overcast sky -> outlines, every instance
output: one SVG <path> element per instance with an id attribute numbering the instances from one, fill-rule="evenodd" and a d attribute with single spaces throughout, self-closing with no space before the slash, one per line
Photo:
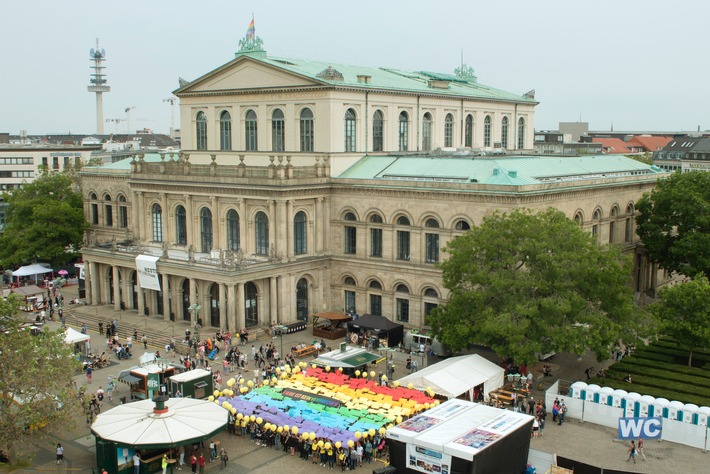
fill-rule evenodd
<path id="1" fill-rule="evenodd" d="M 111 92 L 104 94 L 104 119 L 126 119 L 125 109 L 132 105 L 131 129 L 149 128 L 166 134 L 171 124 L 171 106 L 164 102 L 178 86 L 178 77 L 192 80 L 231 60 L 254 13 L 257 33 L 270 55 L 412 70 L 451 72 L 462 61 L 473 67 L 481 83 L 520 94 L 536 89 L 536 129 L 556 129 L 559 121 L 587 121 L 593 130 L 609 129 L 612 123 L 616 130 L 710 130 L 710 106 L 707 20 L 710 13 L 710 2 L 685 0 L 671 2 L 656 0 L 497 0 L 437 0 L 284 1 L 196 0 L 24 0 L 3 3 L 0 33 L 0 132 L 39 134 L 50 133 L 95 133 L 95 95 L 87 91 L 90 71 L 89 50 L 98 38 L 107 55 L 106 67 Z M 105 132 L 125 132 L 127 123 L 105 123 Z M 174 123 L 179 124 L 177 104 Z"/>

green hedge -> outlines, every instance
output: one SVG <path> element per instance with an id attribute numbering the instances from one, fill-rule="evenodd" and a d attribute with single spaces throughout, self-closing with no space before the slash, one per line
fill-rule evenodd
<path id="1" fill-rule="evenodd" d="M 626 364 L 627 363 L 647 367 L 656 368 L 683 374 L 708 378 L 710 381 L 710 370 L 703 368 L 697 368 L 684 366 L 680 366 L 676 364 L 670 363 L 657 359 L 651 359 L 649 358 L 632 356 L 632 357 L 621 359 L 623 360 L 614 365 Z"/>
<path id="2" fill-rule="evenodd" d="M 688 350 L 666 347 L 662 347 L 654 345 L 650 345 L 645 348 L 638 351 L 637 354 L 642 356 L 650 353 L 673 357 L 673 363 L 686 366 L 688 361 Z M 710 356 L 693 353 L 692 366 L 700 368 L 710 362 Z"/>
<path id="3" fill-rule="evenodd" d="M 707 389 L 707 394 L 710 398 L 710 377 L 680 373 L 679 371 L 650 367 L 635 363 L 635 361 L 629 361 L 616 364 L 609 369 L 609 374 L 618 373 L 623 378 L 628 372 L 635 376 L 640 376 L 651 377 L 655 379 L 660 383 L 664 383 L 664 381 L 675 382 L 683 384 L 687 384 L 689 389 L 696 388 L 694 390 Z"/>
<path id="4" fill-rule="evenodd" d="M 588 383 L 593 383 L 602 386 L 606 386 L 615 389 L 622 389 L 628 392 L 636 392 L 644 395 L 648 395 L 657 398 L 665 398 L 671 401 L 676 400 L 685 403 L 693 403 L 699 406 L 708 406 L 708 398 L 696 395 L 689 394 L 685 392 L 677 392 L 668 387 L 659 388 L 657 387 L 646 385 L 634 379 L 632 384 L 625 383 L 621 380 L 616 380 L 608 378 L 595 378 L 588 381 Z"/>

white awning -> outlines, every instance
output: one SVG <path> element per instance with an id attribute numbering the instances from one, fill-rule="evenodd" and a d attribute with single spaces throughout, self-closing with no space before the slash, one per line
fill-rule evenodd
<path id="1" fill-rule="evenodd" d="M 13 276 L 18 277 L 36 275 L 53 272 L 53 269 L 45 267 L 39 264 L 31 264 L 33 265 L 23 266 L 16 270 L 12 274 Z"/>

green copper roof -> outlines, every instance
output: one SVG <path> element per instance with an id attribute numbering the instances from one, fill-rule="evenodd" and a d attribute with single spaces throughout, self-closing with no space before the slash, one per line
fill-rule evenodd
<path id="1" fill-rule="evenodd" d="M 472 183 L 515 186 L 585 179 L 599 179 L 625 176 L 662 174 L 662 170 L 620 155 L 605 155 L 572 157 L 550 156 L 444 156 L 405 155 L 403 156 L 365 156 L 341 174 L 338 178 L 353 179 L 407 180 L 422 181 Z"/>
<path id="2" fill-rule="evenodd" d="M 384 90 L 417 93 L 444 95 L 482 99 L 512 101 L 522 103 L 537 103 L 533 98 L 500 90 L 478 83 L 474 77 L 462 78 L 453 74 L 430 72 L 410 72 L 389 68 L 361 66 L 298 59 L 250 56 L 252 59 L 311 78 L 317 81 L 337 86 L 345 86 L 366 89 Z M 448 88 L 432 87 L 428 84 L 430 80 L 448 82 Z M 342 79 L 329 76 L 321 74 L 329 68 L 336 71 L 342 75 Z M 365 83 L 358 80 L 358 76 L 370 76 L 369 82 Z"/>

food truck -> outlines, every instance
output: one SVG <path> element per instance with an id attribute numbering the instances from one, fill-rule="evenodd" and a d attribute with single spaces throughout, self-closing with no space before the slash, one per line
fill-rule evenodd
<path id="1" fill-rule="evenodd" d="M 176 367 L 169 365 L 147 364 L 141 366 L 137 366 L 123 371 L 118 375 L 118 380 L 130 385 L 130 401 L 150 399 L 157 395 L 161 392 L 160 387 L 166 386 L 169 378 L 177 373 Z M 120 400 L 125 403 L 125 400 Z"/>
<path id="2" fill-rule="evenodd" d="M 203 369 L 195 369 L 171 376 L 168 380 L 168 392 L 171 397 L 176 397 L 179 390 L 181 397 L 203 399 L 209 397 L 213 391 L 213 372 Z"/>

